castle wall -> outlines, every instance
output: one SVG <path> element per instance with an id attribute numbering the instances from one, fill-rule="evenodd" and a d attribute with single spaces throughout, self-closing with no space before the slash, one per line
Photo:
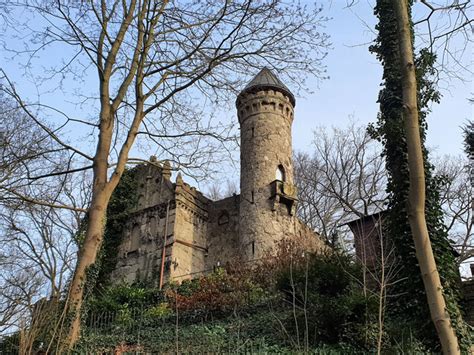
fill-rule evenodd
<path id="1" fill-rule="evenodd" d="M 303 244 L 304 249 L 310 251 L 327 251 L 329 248 L 323 241 L 318 234 L 313 231 L 310 227 L 297 218 L 296 219 L 296 236 L 299 242 Z"/>
<path id="2" fill-rule="evenodd" d="M 203 274 L 236 258 L 242 258 L 244 262 L 259 259 L 280 240 L 293 237 L 312 250 L 324 247 L 317 235 L 295 217 L 297 192 L 293 180 L 291 129 L 295 101 L 292 93 L 265 67 L 239 95 L 236 102 L 241 132 L 241 194 L 218 201 L 211 201 L 194 188 L 185 183 L 179 174 L 174 185 L 170 182 L 171 170 L 169 163 L 161 164 L 152 159 L 150 164 L 137 167 L 137 183 L 138 206 L 124 230 L 117 266 L 112 276 L 112 280 L 132 282 L 138 280 L 159 284 L 161 278 L 162 252 L 165 251 L 163 282 L 171 280 L 178 281 Z"/>
<path id="3" fill-rule="evenodd" d="M 176 198 L 177 204 L 174 233 L 174 242 L 172 255 L 173 261 L 171 276 L 174 280 L 180 280 L 192 277 L 192 274 L 202 272 L 205 268 L 205 262 L 207 254 L 207 233 L 208 209 L 210 201 L 198 191 L 186 184 L 181 182 L 176 184 Z"/>
<path id="4" fill-rule="evenodd" d="M 130 219 L 125 228 L 121 245 L 120 244 L 118 259 L 116 267 L 110 278 L 116 282 L 124 281 L 131 284 L 135 281 L 145 281 L 155 285 L 159 282 L 164 239 L 163 239 L 166 221 L 168 219 L 168 235 L 165 254 L 165 273 L 164 278 L 168 275 L 172 261 L 172 246 L 174 242 L 172 232 L 174 228 L 176 211 L 172 202 L 168 214 L 168 218 L 166 218 L 167 203 L 163 203 L 158 205 L 137 211 L 130 216 Z"/>
<path id="5" fill-rule="evenodd" d="M 218 266 L 224 266 L 225 263 L 237 257 L 239 249 L 239 211 L 240 195 L 236 195 L 211 203 L 209 209 L 208 234 L 208 255 L 206 259 L 206 270 L 211 270 Z"/>
<path id="6" fill-rule="evenodd" d="M 117 264 L 110 277 L 115 283 L 124 281 L 130 283 L 137 281 L 145 281 L 157 285 L 160 277 L 165 225 L 168 220 L 168 235 L 165 254 L 165 279 L 168 275 L 171 267 L 172 257 L 173 233 L 176 214 L 174 196 L 174 187 L 169 178 L 169 173 L 157 162 L 153 160 L 152 164 L 137 166 L 136 174 L 138 202 L 136 210 L 132 213 L 123 231 L 121 244 L 119 248 Z M 170 205 L 167 219 L 166 214 L 168 202 Z"/>
<path id="7" fill-rule="evenodd" d="M 170 172 L 163 168 L 160 163 L 155 161 L 151 164 L 136 166 L 136 179 L 138 184 L 137 189 L 138 201 L 137 210 L 139 210 L 172 200 L 174 199 L 174 187 L 170 180 Z"/>

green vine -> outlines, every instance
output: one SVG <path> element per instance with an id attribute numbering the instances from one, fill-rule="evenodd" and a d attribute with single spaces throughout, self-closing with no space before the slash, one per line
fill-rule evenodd
<path id="1" fill-rule="evenodd" d="M 86 283 L 84 286 L 84 298 L 86 299 L 109 284 L 109 278 L 110 274 L 114 269 L 117 263 L 118 249 L 122 241 L 123 233 L 123 229 L 126 224 L 130 214 L 137 205 L 138 198 L 136 194 L 136 190 L 137 184 L 135 178 L 136 168 L 125 170 L 117 187 L 112 195 L 107 208 L 106 218 L 104 222 L 104 232 L 102 244 L 95 263 L 86 269 Z M 86 215 L 76 236 L 76 243 L 80 246 L 83 242 L 84 236 L 87 229 L 88 219 Z"/>
<path id="2" fill-rule="evenodd" d="M 111 273 L 115 268 L 118 256 L 118 250 L 123 238 L 123 230 L 130 216 L 130 213 L 136 208 L 138 200 L 137 194 L 136 168 L 125 170 L 117 187 L 112 195 L 107 208 L 106 220 L 102 247 L 98 258 L 100 265 L 96 281 L 96 288 L 102 288 L 109 283 L 109 277 Z"/>
<path id="3" fill-rule="evenodd" d="M 418 265 L 407 213 L 407 206 L 409 183 L 406 140 L 402 112 L 402 93 L 397 24 L 391 0 L 378 0 L 374 11 L 380 22 L 377 24 L 378 36 L 374 45 L 370 47 L 370 52 L 375 53 L 383 68 L 383 87 L 379 94 L 380 111 L 377 123 L 368 127 L 371 135 L 383 143 L 387 170 L 389 175 L 387 188 L 389 213 L 385 225 L 387 235 L 394 245 L 401 269 L 399 275 L 401 280 L 392 288 L 392 293 L 398 295 L 393 301 L 392 315 L 404 320 L 425 344 L 434 349 L 440 349 L 434 326 L 430 319 L 430 315 L 420 271 Z M 446 227 L 443 223 L 443 214 L 440 203 L 440 180 L 433 176 L 433 165 L 429 162 L 428 153 L 424 145 L 427 127 L 426 118 L 430 110 L 428 105 L 432 102 L 440 102 L 440 95 L 431 79 L 434 74 L 435 55 L 424 48 L 419 52 L 415 61 L 417 80 L 420 134 L 422 140 L 426 183 L 426 219 L 433 250 L 443 286 L 444 293 L 450 315 L 457 332 L 462 349 L 466 349 L 470 342 L 467 328 L 460 318 L 458 303 L 460 298 L 460 279 L 455 260 L 455 253 L 449 241 Z M 408 1 L 411 10 L 412 1 Z"/>

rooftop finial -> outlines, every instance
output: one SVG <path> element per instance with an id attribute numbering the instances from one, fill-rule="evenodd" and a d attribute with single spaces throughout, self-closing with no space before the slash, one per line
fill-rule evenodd
<path id="1" fill-rule="evenodd" d="M 171 165 L 169 161 L 170 160 L 165 160 L 164 165 L 163 163 L 163 168 L 162 173 L 164 178 L 168 180 L 171 178 Z"/>
<path id="2" fill-rule="evenodd" d="M 176 185 L 183 185 L 183 180 L 180 172 L 178 172 L 178 174 L 176 178 Z"/>

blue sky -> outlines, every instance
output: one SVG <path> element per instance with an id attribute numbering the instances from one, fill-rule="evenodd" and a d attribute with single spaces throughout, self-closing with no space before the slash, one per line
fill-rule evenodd
<path id="1" fill-rule="evenodd" d="M 363 125 L 376 120 L 378 110 L 377 97 L 380 87 L 382 71 L 381 65 L 368 50 L 368 46 L 375 36 L 374 29 L 377 20 L 373 14 L 372 1 L 364 0 L 356 1 L 352 9 L 345 8 L 345 0 L 335 0 L 331 2 L 322 2 L 325 6 L 324 14 L 332 19 L 327 22 L 325 30 L 331 37 L 332 47 L 325 61 L 330 79 L 320 82 L 308 79 L 308 86 L 311 92 L 297 98 L 295 119 L 293 127 L 293 145 L 295 150 L 311 151 L 312 131 L 319 126 L 347 126 L 351 119 Z M 454 81 L 443 83 L 441 104 L 433 106 L 433 112 L 428 118 L 429 127 L 427 141 L 429 147 L 434 149 L 437 154 L 462 154 L 462 139 L 460 126 L 468 119 L 472 117 L 473 106 L 466 99 L 472 95 L 472 78 L 467 77 L 468 82 Z M 42 102 L 58 105 L 76 117 L 94 115 L 87 104 L 82 107 L 74 106 L 57 93 L 49 93 L 42 96 Z M 36 94 L 34 86 L 25 78 L 20 76 L 19 63 L 5 61 L 2 65 L 18 84 L 19 92 L 33 98 Z M 90 78 L 86 76 L 84 82 L 75 82 L 74 85 L 79 87 L 83 93 L 96 88 L 95 72 Z M 237 123 L 236 113 L 231 110 L 224 114 L 223 120 Z M 53 51 L 41 57 L 41 62 L 47 63 L 56 59 Z M 72 127 L 69 131 L 71 137 L 84 136 L 76 127 Z M 144 157 L 149 156 L 153 151 L 139 153 Z M 8 45 L 17 46 L 14 40 L 10 40 Z M 231 173 L 238 176 L 238 167 Z M 84 144 L 82 137 L 77 142 Z M 63 47 L 55 50 L 63 52 Z M 471 48 L 467 53 L 473 53 Z M 445 89 L 449 85 L 449 91 Z"/>
<path id="2" fill-rule="evenodd" d="M 330 79 L 322 82 L 317 90 L 317 82 L 312 83 L 315 92 L 297 100 L 293 132 L 294 148 L 298 150 L 309 150 L 312 138 L 311 129 L 319 125 L 326 126 L 348 126 L 350 116 L 362 124 L 376 121 L 378 109 L 377 96 L 380 88 L 382 69 L 378 61 L 368 50 L 368 44 L 376 36 L 367 26 L 373 31 L 376 21 L 371 5 L 362 0 L 352 9 L 344 9 L 345 0 L 334 1 L 327 13 L 332 18 L 325 29 L 331 35 L 332 49 L 329 53 L 326 62 Z M 432 112 L 428 118 L 428 128 L 427 145 L 438 154 L 462 154 L 462 139 L 460 126 L 473 116 L 473 106 L 467 99 L 472 91 L 472 77 L 465 83 L 458 80 L 442 83 L 441 92 L 443 96 L 441 103 L 433 105 Z M 467 53 L 473 54 L 472 47 Z M 445 89 L 449 86 L 449 91 Z"/>
<path id="3" fill-rule="evenodd" d="M 369 52 L 368 47 L 376 36 L 375 27 L 377 20 L 373 13 L 372 1 L 359 1 L 350 9 L 345 7 L 346 1 L 338 0 L 325 7 L 324 14 L 331 18 L 326 24 L 324 31 L 330 35 L 332 45 L 325 62 L 329 79 L 321 81 L 314 79 L 307 81 L 310 92 L 296 97 L 295 119 L 293 125 L 293 151 L 312 151 L 313 132 L 318 126 L 329 127 L 347 127 L 352 120 L 361 126 L 377 120 L 378 108 L 377 99 L 382 79 L 382 68 L 375 56 Z M 428 117 L 427 147 L 436 155 L 463 155 L 461 126 L 469 119 L 473 119 L 473 105 L 469 103 L 468 98 L 473 96 L 472 79 L 468 77 L 465 82 L 455 79 L 448 82 L 444 80 L 440 82 L 440 91 L 443 96 L 440 104 L 432 104 L 432 113 Z M 238 164 L 234 168 L 230 168 L 224 177 L 238 182 Z M 228 111 L 224 120 L 237 123 L 236 113 Z M 201 189 L 206 189 L 206 182 L 198 185 Z M 473 58 L 465 58 L 466 62 Z M 292 86 L 288 84 L 291 91 Z"/>

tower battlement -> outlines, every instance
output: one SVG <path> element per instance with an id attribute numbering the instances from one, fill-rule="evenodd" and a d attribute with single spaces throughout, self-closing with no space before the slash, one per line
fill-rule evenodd
<path id="1" fill-rule="evenodd" d="M 274 112 L 282 115 L 292 122 L 294 114 L 294 107 L 289 97 L 281 92 L 271 90 L 263 91 L 253 92 L 255 93 L 250 92 L 246 93 L 239 98 L 236 103 L 238 114 L 239 123 L 242 124 L 243 120 L 247 119 L 253 115 L 263 112 Z"/>

